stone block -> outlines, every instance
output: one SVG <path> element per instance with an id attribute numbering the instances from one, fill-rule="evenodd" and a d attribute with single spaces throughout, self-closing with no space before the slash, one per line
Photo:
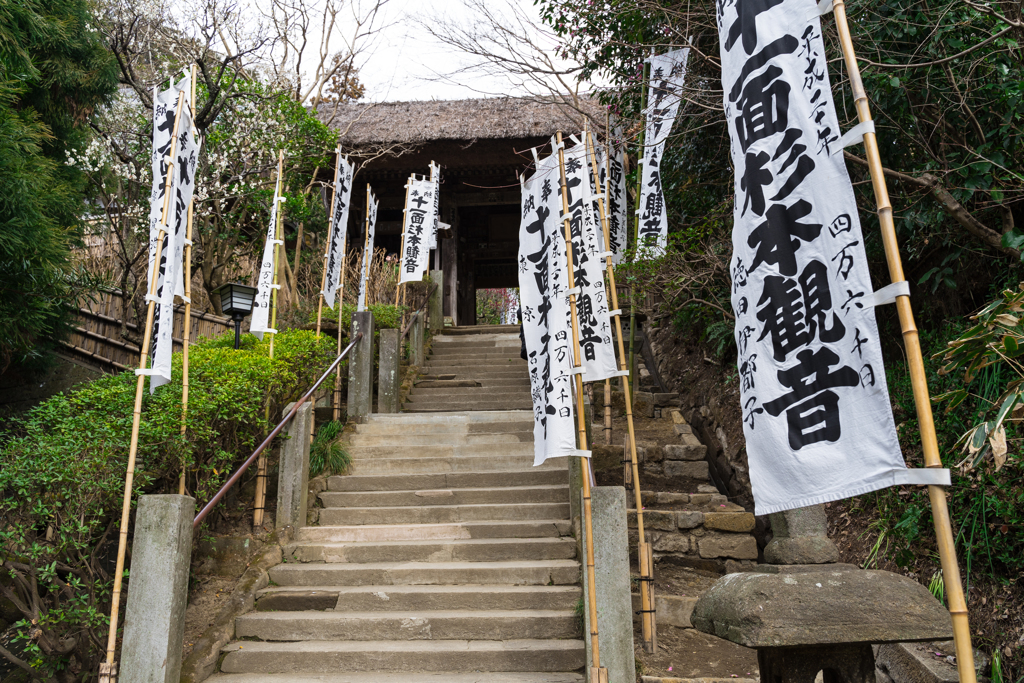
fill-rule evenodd
<path id="1" fill-rule="evenodd" d="M 709 464 L 705 461 L 666 461 L 664 464 L 664 476 L 676 478 L 685 478 L 707 480 L 709 476 Z"/>
<path id="2" fill-rule="evenodd" d="M 659 626 L 667 625 L 682 628 L 692 628 L 690 617 L 698 598 L 694 597 L 655 594 L 656 621 Z M 634 621 L 639 622 L 640 615 L 636 613 L 641 607 L 641 597 L 639 593 L 633 593 L 632 598 L 634 613 Z M 682 680 L 680 679 L 656 679 L 660 680 Z M 733 682 L 737 679 L 726 679 Z M 644 676 L 645 681 L 650 677 Z"/>
<path id="3" fill-rule="evenodd" d="M 653 393 L 653 399 L 655 407 L 662 407 L 679 406 L 679 394 L 674 392 L 670 393 Z"/>
<path id="4" fill-rule="evenodd" d="M 277 508 L 275 525 L 278 529 L 288 526 L 296 528 L 306 525 L 309 487 L 308 483 L 310 438 L 313 428 L 313 411 L 311 402 L 302 404 L 286 428 L 289 438 L 282 444 L 280 457 Z M 285 414 L 291 411 L 295 403 L 290 403 L 285 408 Z"/>
<path id="5" fill-rule="evenodd" d="M 876 667 L 892 680 L 902 683 L 958 683 L 959 677 L 956 665 L 933 655 L 936 650 L 935 645 L 916 643 L 891 643 L 878 646 L 875 659 Z"/>
<path id="6" fill-rule="evenodd" d="M 444 282 L 444 274 L 442 270 L 433 270 L 429 273 L 431 285 L 435 288 L 429 299 L 427 310 L 429 330 L 431 334 L 435 334 L 441 331 L 444 327 L 443 304 Z"/>
<path id="7" fill-rule="evenodd" d="M 192 546 L 192 524 L 195 513 L 195 499 L 177 495 L 144 495 L 139 498 L 132 552 L 119 679 L 124 683 L 178 683 L 181 672 L 185 609 L 187 601 L 189 568 Z"/>
<path id="8" fill-rule="evenodd" d="M 663 447 L 659 445 L 649 445 L 644 447 L 644 462 L 653 463 L 663 462 L 664 458 L 664 454 Z"/>
<path id="9" fill-rule="evenodd" d="M 623 466 L 624 450 L 622 446 L 599 444 L 590 444 L 591 456 L 591 462 L 594 472 L 601 472 L 609 470 L 619 469 Z"/>
<path id="10" fill-rule="evenodd" d="M 417 367 L 422 368 L 425 362 L 424 343 L 424 336 L 426 324 L 424 312 L 420 312 L 414 315 L 411 325 L 409 336 L 409 348 L 408 352 L 410 364 Z"/>
<path id="11" fill-rule="evenodd" d="M 676 512 L 668 511 L 646 510 L 643 513 L 645 528 L 667 531 L 673 531 L 677 529 L 676 516 Z"/>
<path id="12" fill-rule="evenodd" d="M 830 567 L 810 572 L 769 574 L 761 573 L 730 574 L 717 581 L 697 602 L 691 620 L 697 629 L 749 647 L 785 648 L 843 643 L 875 643 L 942 640 L 951 637 L 952 627 L 949 614 L 924 586 L 909 578 L 888 572 L 858 569 L 838 571 Z"/>
<path id="13" fill-rule="evenodd" d="M 712 498 L 714 494 L 700 493 L 695 494 L 690 494 L 691 504 L 704 506 L 710 504 Z"/>
<path id="14" fill-rule="evenodd" d="M 374 353 L 374 319 L 371 311 L 356 312 L 352 316 L 351 339 L 355 339 L 360 332 L 364 335 L 349 354 L 349 377 L 347 410 L 349 418 L 357 422 L 365 422 L 372 409 Z"/>
<path id="15" fill-rule="evenodd" d="M 666 460 L 687 461 L 695 461 L 704 460 L 706 453 L 706 447 L 702 445 L 695 446 L 675 444 L 670 444 L 663 447 L 664 456 Z"/>
<path id="16" fill-rule="evenodd" d="M 400 367 L 400 361 L 401 331 L 397 329 L 381 329 L 379 334 L 378 391 L 377 413 L 399 413 L 398 401 L 401 376 Z"/>
<path id="17" fill-rule="evenodd" d="M 693 529 L 702 525 L 704 520 L 704 513 L 697 511 L 680 511 L 676 513 L 677 517 L 677 526 L 681 529 Z"/>
<path id="18" fill-rule="evenodd" d="M 683 423 L 685 424 L 675 424 L 674 429 L 675 433 L 680 436 L 689 435 L 693 434 L 692 428 L 690 425 Z"/>
<path id="19" fill-rule="evenodd" d="M 658 492 L 655 497 L 656 504 L 661 505 L 679 505 L 689 503 L 690 494 L 670 492 Z"/>
<path id="20" fill-rule="evenodd" d="M 724 531 L 742 533 L 750 532 L 754 529 L 755 521 L 753 513 L 744 512 L 740 513 L 734 512 L 708 512 L 704 514 L 704 528 Z"/>
<path id="21" fill-rule="evenodd" d="M 687 423 L 685 418 L 682 414 L 680 410 L 676 409 L 670 410 L 670 415 L 673 421 L 674 425 L 686 425 Z"/>
<path id="22" fill-rule="evenodd" d="M 698 541 L 699 555 L 704 558 L 756 559 L 758 554 L 756 540 L 750 535 L 709 535 L 702 538 Z"/>
<path id="23" fill-rule="evenodd" d="M 626 500 L 624 488 L 616 486 L 598 486 L 592 488 L 595 570 L 594 578 L 598 600 L 597 607 L 601 665 L 608 669 L 609 681 L 630 681 L 636 679 L 633 638 L 628 538 L 626 522 Z M 588 664 L 593 664 L 589 638 L 585 638 Z M 590 610 L 585 608 L 585 633 L 590 631 Z M 588 579 L 584 572 L 583 585 L 588 585 Z M 587 571 L 585 562 L 582 571 Z"/>
<path id="24" fill-rule="evenodd" d="M 771 564 L 822 564 L 839 562 L 839 550 L 827 535 L 827 519 L 822 504 L 770 514 L 773 538 L 765 548 L 765 560 Z"/>
<path id="25" fill-rule="evenodd" d="M 634 414 L 649 418 L 653 418 L 655 405 L 654 400 L 654 396 L 651 392 L 637 391 L 633 397 L 633 408 Z"/>
<path id="26" fill-rule="evenodd" d="M 658 535 L 657 539 L 653 543 L 653 550 L 656 552 L 679 553 L 687 553 L 690 549 L 690 538 L 682 533 L 676 532 L 666 532 Z"/>

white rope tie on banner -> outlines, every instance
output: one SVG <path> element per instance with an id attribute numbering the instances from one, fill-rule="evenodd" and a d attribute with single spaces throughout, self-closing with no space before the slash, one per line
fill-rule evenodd
<path id="1" fill-rule="evenodd" d="M 932 468 L 925 467 L 921 468 L 893 469 L 893 481 L 894 485 L 914 484 L 918 485 L 951 486 L 951 478 L 949 469 L 943 468 Z"/>
<path id="2" fill-rule="evenodd" d="M 148 376 L 158 375 L 160 371 L 156 369 L 152 368 L 145 368 L 147 369 L 140 368 L 136 368 L 135 371 L 135 375 L 137 376 L 141 375 Z"/>
<path id="3" fill-rule="evenodd" d="M 869 304 L 874 307 L 887 304 L 894 303 L 898 296 L 910 296 L 909 284 L 906 280 L 895 282 L 872 293 L 872 300 Z"/>
<path id="4" fill-rule="evenodd" d="M 272 244 L 277 245 L 284 245 L 284 241 L 275 239 L 276 240 L 272 240 Z"/>
<path id="5" fill-rule="evenodd" d="M 609 315 L 614 318 L 614 317 L 618 315 L 622 315 L 622 310 L 621 308 L 617 308 L 613 311 L 608 311 L 608 315 Z"/>
<path id="6" fill-rule="evenodd" d="M 147 303 L 152 302 L 159 303 L 161 299 L 159 296 L 151 294 L 147 294 L 144 299 Z"/>
<path id="7" fill-rule="evenodd" d="M 577 296 L 581 294 L 581 287 L 576 287 L 574 288 L 565 290 L 563 293 L 564 296 L 577 295 Z"/>
<path id="8" fill-rule="evenodd" d="M 270 288 L 273 289 L 281 289 L 281 285 L 270 285 Z"/>
<path id="9" fill-rule="evenodd" d="M 832 153 L 835 155 L 841 153 L 843 149 L 863 142 L 864 135 L 868 133 L 875 133 L 875 127 L 873 119 L 859 123 L 845 133 L 840 139 L 838 148 Z"/>
<path id="10" fill-rule="evenodd" d="M 582 375 L 585 373 L 585 369 L 582 365 L 578 367 L 574 367 L 569 369 L 568 374 L 571 375 Z"/>
<path id="11" fill-rule="evenodd" d="M 188 246 L 193 246 L 194 244 L 192 240 L 187 238 L 184 239 L 184 244 Z"/>
<path id="12" fill-rule="evenodd" d="M 577 449 L 565 455 L 575 457 L 581 457 L 590 458 L 593 451 L 587 450 L 581 450 Z"/>
<path id="13" fill-rule="evenodd" d="M 610 251 L 605 251 L 597 254 L 596 253 L 596 258 L 600 259 L 604 259 L 610 257 L 614 257 L 614 252 Z"/>
<path id="14" fill-rule="evenodd" d="M 180 297 L 184 303 L 187 303 L 191 304 L 192 302 L 191 298 L 186 296 L 182 296 Z"/>

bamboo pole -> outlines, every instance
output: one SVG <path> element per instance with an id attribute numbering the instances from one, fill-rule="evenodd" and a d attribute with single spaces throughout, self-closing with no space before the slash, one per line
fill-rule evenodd
<path id="1" fill-rule="evenodd" d="M 115 567 L 111 609 L 105 665 L 100 666 L 100 675 L 109 678 L 114 671 L 116 642 L 120 598 L 125 559 L 135 465 L 138 447 L 144 386 L 146 375 L 139 373 L 137 379 L 132 428 L 127 465 L 118 543 L 118 552 Z M 140 353 L 139 370 L 145 370 L 151 342 L 158 274 L 167 224 L 173 175 L 175 171 L 175 158 L 177 143 L 177 133 L 184 101 L 184 93 L 179 93 L 174 126 L 172 133 L 167 176 L 161 220 L 161 228 L 158 233 L 157 248 L 150 276 L 147 315 L 143 341 Z"/>
<path id="2" fill-rule="evenodd" d="M 373 246 L 369 236 L 370 219 L 372 196 L 371 186 L 367 182 L 366 195 L 366 206 L 364 232 L 364 243 L 360 263 L 359 292 L 356 296 L 364 296 L 364 303 L 369 294 L 366 280 L 368 277 L 369 269 L 372 264 L 373 252 Z M 357 310 L 361 310 L 357 304 Z"/>
<path id="3" fill-rule="evenodd" d="M 645 538 L 641 489 L 639 483 L 639 472 L 630 387 L 626 374 L 621 376 L 624 397 L 630 455 L 630 460 L 638 533 L 638 564 L 641 576 L 640 580 L 642 629 L 644 648 L 646 652 L 654 652 L 657 644 L 656 623 L 653 605 L 653 567 L 651 547 Z M 612 310 L 618 310 L 618 301 L 613 259 L 608 254 L 605 258 L 606 271 L 608 278 Z M 625 371 L 625 358 L 621 314 L 613 315 L 618 349 L 619 370 Z M 603 233 L 606 245 L 610 244 L 610 234 L 605 199 L 599 197 L 598 204 Z M 593 139 L 589 129 L 585 129 L 585 141 L 591 162 L 596 167 L 597 162 Z"/>
<path id="4" fill-rule="evenodd" d="M 642 189 L 642 166 L 645 147 L 646 121 L 646 116 L 644 116 L 637 156 L 637 188 L 635 202 L 634 232 L 633 239 L 634 249 L 638 254 L 639 248 L 638 242 L 640 214 L 641 207 L 639 206 Z M 631 384 L 635 387 L 638 378 L 633 376 L 635 353 L 636 320 L 635 287 L 631 282 L 630 289 L 630 323 L 629 346 L 629 361 L 628 370 Z M 645 60 L 644 67 L 644 77 L 642 81 L 641 104 L 641 114 L 645 111 L 647 103 L 647 96 L 649 85 L 649 65 Z"/>
<path id="5" fill-rule="evenodd" d="M 254 527 L 259 527 L 263 524 L 265 515 L 267 470 L 268 466 L 266 455 L 261 454 L 257 462 L 257 472 L 253 522 Z M 277 297 L 278 287 L 278 272 L 281 244 L 275 244 L 271 300 L 271 313 L 270 326 L 271 330 L 276 329 Z M 280 150 L 276 184 L 274 202 L 281 204 L 283 184 L 283 163 L 284 159 L 283 150 Z M 278 205 L 274 208 L 275 222 L 275 240 L 283 241 L 282 227 L 283 223 L 283 207 Z M 275 332 L 270 332 L 269 358 L 274 359 L 274 344 Z M 270 404 L 265 407 L 265 419 L 269 421 Z"/>
<path id="6" fill-rule="evenodd" d="M 185 306 L 184 310 L 182 338 L 183 342 L 182 369 L 182 409 L 180 435 L 184 438 L 186 433 L 189 391 L 189 351 L 191 324 L 191 297 L 193 212 L 195 200 L 194 192 L 188 208 L 184 258 L 185 263 L 184 290 L 184 298 Z M 191 66 L 191 93 L 190 106 L 193 119 L 195 115 L 196 103 L 196 64 Z M 185 495 L 186 489 L 186 473 L 183 465 L 179 480 L 179 495 Z"/>
<path id="7" fill-rule="evenodd" d="M 591 489 L 592 476 L 589 459 L 584 457 L 581 461 L 585 536 L 586 540 L 587 586 L 588 593 L 591 645 L 593 657 L 593 666 L 590 671 L 590 683 L 607 683 L 608 671 L 600 666 L 600 657 L 596 592 Z M 570 315 L 573 341 L 573 368 L 581 367 L 576 296 L 572 291 L 575 287 L 574 263 L 572 244 L 562 134 L 559 130 L 556 134 L 560 176 L 564 235 L 566 243 Z M 582 374 L 574 374 L 579 450 L 587 450 L 586 420 L 584 410 Z"/>
<path id="8" fill-rule="evenodd" d="M 968 612 L 955 551 L 955 544 L 944 487 L 931 484 L 928 488 L 944 581 L 953 628 L 959 679 L 961 683 L 974 683 L 976 678 L 969 626 Z M 895 301 L 903 335 L 919 424 L 926 468 L 942 468 L 920 343 L 909 296 L 900 294 Z M 905 281 L 894 224 L 893 213 L 887 189 L 875 132 L 867 132 L 863 138 L 876 201 L 884 249 L 892 282 Z M 847 19 L 844 0 L 833 0 L 833 11 L 860 123 L 872 120 L 868 99 L 863 85 Z"/>
<path id="9" fill-rule="evenodd" d="M 321 289 L 318 299 L 318 304 L 316 330 L 316 337 L 319 338 L 321 331 L 322 311 L 324 300 L 324 289 L 326 285 L 327 271 L 331 242 L 337 228 L 334 224 L 336 202 L 338 201 L 337 192 L 338 171 L 341 154 L 341 147 L 340 144 L 336 147 L 336 160 L 335 167 L 333 200 L 331 204 L 331 214 L 327 239 L 327 250 L 324 255 L 324 266 L 322 278 Z M 339 303 L 339 328 L 340 326 L 340 305 Z M 299 265 L 296 261 L 296 270 Z"/>

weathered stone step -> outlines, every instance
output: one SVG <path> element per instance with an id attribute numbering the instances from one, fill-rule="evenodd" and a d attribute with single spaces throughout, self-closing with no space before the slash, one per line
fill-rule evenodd
<path id="1" fill-rule="evenodd" d="M 320 523 L 327 526 L 342 526 L 366 524 L 430 524 L 477 521 L 500 521 L 569 519 L 569 501 L 559 503 L 487 504 L 404 507 L 324 508 L 319 513 Z"/>
<path id="2" fill-rule="evenodd" d="M 371 446 L 359 445 L 351 448 L 350 452 L 355 460 L 386 458 L 445 458 L 530 455 L 534 453 L 533 443 L 516 442 L 503 444 L 486 443 L 480 444 L 455 444 L 435 443 L 431 445 L 423 445 L 406 447 L 398 445 Z"/>
<path id="3" fill-rule="evenodd" d="M 487 538 L 535 538 L 567 536 L 570 532 L 570 522 L 566 520 L 527 520 L 523 521 L 490 521 L 432 524 L 319 526 L 299 528 L 295 542 L 343 543 L 348 542 L 384 542 L 408 540 L 437 540 Z"/>
<path id="4" fill-rule="evenodd" d="M 454 379 L 471 379 L 483 382 L 488 379 L 521 379 L 528 376 L 528 368 L 500 366 L 496 368 L 486 367 L 469 368 L 463 367 L 445 367 L 433 369 L 427 368 L 431 375 L 454 374 Z"/>
<path id="5" fill-rule="evenodd" d="M 437 415 L 438 424 L 423 420 L 430 416 L 402 414 L 408 418 L 408 422 L 386 423 L 374 422 L 357 426 L 352 438 L 357 436 L 390 437 L 399 437 L 419 435 L 430 435 L 432 439 L 455 443 L 462 438 L 477 434 L 500 435 L 532 431 L 533 421 L 522 421 L 498 423 L 473 423 L 454 427 L 444 422 L 445 415 Z"/>
<path id="6" fill-rule="evenodd" d="M 436 412 L 447 412 L 455 410 L 471 410 L 474 406 L 478 406 L 482 409 L 492 410 L 504 405 L 511 410 L 522 410 L 533 405 L 528 393 L 521 399 L 514 397 L 499 401 L 466 400 L 441 402 L 436 400 L 403 404 L 403 410 L 407 412 L 419 412 L 423 413 Z"/>
<path id="7" fill-rule="evenodd" d="M 406 585 L 405 586 L 370 586 L 329 587 L 270 587 L 258 592 L 256 609 L 262 611 L 323 610 L 370 612 L 383 612 L 429 610 L 572 610 L 582 593 L 579 586 L 446 585 L 434 586 Z"/>
<path id="8" fill-rule="evenodd" d="M 514 358 L 522 361 L 520 353 L 521 349 L 519 345 L 492 346 L 488 347 L 448 344 L 440 344 L 431 349 L 431 358 L 442 358 L 450 356 L 462 358 Z"/>
<path id="9" fill-rule="evenodd" d="M 405 612 L 294 611 L 282 612 L 254 612 L 237 617 L 235 624 L 235 638 L 254 638 L 264 641 L 324 641 L 337 640 L 360 641 L 447 640 L 501 640 L 565 638 L 579 637 L 573 610 L 480 610 L 413 611 Z"/>
<path id="10" fill-rule="evenodd" d="M 522 470 L 532 466 L 534 461 L 534 455 L 513 455 L 501 456 L 497 455 L 423 458 L 373 457 L 359 458 L 360 454 L 356 451 L 351 469 L 354 474 L 364 475 L 397 474 L 417 474 L 455 472 L 476 472 Z M 565 464 L 550 464 L 550 460 L 537 467 L 549 469 L 563 469 Z"/>
<path id="11" fill-rule="evenodd" d="M 480 584 L 485 585 L 503 584 L 516 585 L 574 585 L 579 578 L 580 566 L 576 560 L 554 560 L 486 562 L 421 562 L 350 564 L 342 563 L 308 564 L 288 563 L 275 566 L 268 571 L 270 577 L 278 586 L 359 586 Z"/>
<path id="12" fill-rule="evenodd" d="M 442 334 L 447 336 L 464 335 L 511 335 L 518 338 L 519 330 L 519 325 L 508 325 L 482 325 L 464 326 L 448 327 L 444 328 Z"/>
<path id="13" fill-rule="evenodd" d="M 455 561 L 484 562 L 518 560 L 540 560 L 571 559 L 576 556 L 576 540 L 569 538 L 522 538 L 518 539 L 462 539 L 418 540 L 380 542 L 330 543 L 304 542 L 285 546 L 286 556 L 301 562 L 354 563 L 410 562 L 450 562 Z"/>
<path id="14" fill-rule="evenodd" d="M 400 413 L 388 414 L 372 414 L 365 425 L 392 424 L 400 424 L 407 425 L 419 423 L 446 424 L 455 427 L 466 427 L 479 424 L 495 424 L 513 422 L 532 421 L 532 414 L 528 411 L 454 411 L 450 414 L 442 416 L 421 417 L 409 416 Z"/>
<path id="15" fill-rule="evenodd" d="M 348 443 L 353 448 L 372 446 L 415 447 L 437 445 L 477 445 L 533 442 L 533 430 L 531 424 L 529 427 L 501 433 L 477 433 L 461 434 L 431 433 L 423 434 L 414 429 L 410 433 L 381 435 L 370 433 L 357 433 L 350 436 Z"/>
<path id="16" fill-rule="evenodd" d="M 529 394 L 530 387 L 528 378 L 524 378 L 517 385 L 500 387 L 485 386 L 471 387 L 426 387 L 414 386 L 410 391 L 410 396 L 423 396 L 431 398 L 445 398 L 450 396 L 462 398 L 477 397 L 485 398 L 489 397 L 500 398 L 512 394 Z"/>
<path id="17" fill-rule="evenodd" d="M 568 484 L 567 460 L 563 459 L 554 459 L 547 461 L 562 466 L 549 469 L 527 468 L 517 471 L 454 472 L 450 473 L 396 475 L 355 475 L 333 476 L 328 478 L 328 491 L 350 491 L 355 492 L 376 491 L 474 488 L 485 488 L 503 486 L 538 486 Z"/>
<path id="18" fill-rule="evenodd" d="M 585 665 L 584 645 L 582 640 L 443 640 L 436 641 L 414 640 L 410 641 L 310 641 L 287 643 L 248 641 L 230 643 L 221 650 L 226 653 L 221 665 L 221 672 L 228 673 L 332 673 L 338 671 L 409 672 L 462 670 L 529 671 L 543 670 L 572 671 Z"/>
<path id="19" fill-rule="evenodd" d="M 506 356 L 492 357 L 466 358 L 461 354 L 440 355 L 431 355 L 426 364 L 432 373 L 454 372 L 450 368 L 463 368 L 467 370 L 484 370 L 515 369 L 527 373 L 528 363 L 519 357 L 511 358 Z"/>
<path id="20" fill-rule="evenodd" d="M 379 492 L 341 492 L 329 491 L 319 494 L 325 507 L 425 506 L 463 504 L 533 503 L 546 502 L 563 502 L 569 499 L 569 486 L 557 485 L 527 487 L 493 487 L 483 488 L 431 489 Z"/>
<path id="21" fill-rule="evenodd" d="M 431 388 L 429 389 L 476 387 L 495 388 L 529 386 L 530 382 L 528 377 L 514 377 L 494 379 L 487 378 L 481 379 L 427 379 L 419 380 L 414 383 L 414 388 L 419 389 Z"/>
<path id="22" fill-rule="evenodd" d="M 475 671 L 471 673 L 451 672 L 414 672 L 392 673 L 360 672 L 344 674 L 339 673 L 315 675 L 291 674 L 215 674 L 207 680 L 213 683 L 584 683 L 583 675 L 576 673 L 546 672 L 481 672 Z"/>

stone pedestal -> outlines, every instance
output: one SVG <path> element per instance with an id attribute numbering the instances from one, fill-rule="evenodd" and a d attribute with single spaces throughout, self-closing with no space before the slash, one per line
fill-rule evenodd
<path id="1" fill-rule="evenodd" d="M 358 423 L 364 423 L 372 410 L 374 353 L 374 319 L 371 311 L 353 312 L 352 319 L 351 339 L 355 339 L 356 335 L 362 331 L 363 336 L 349 354 L 348 418 Z"/>
<path id="2" fill-rule="evenodd" d="M 395 413 L 399 412 L 398 400 L 400 387 L 400 339 L 401 331 L 397 329 L 381 329 L 379 341 L 380 350 L 378 367 L 379 369 L 377 413 Z"/>
<path id="3" fill-rule="evenodd" d="M 424 344 L 425 314 L 421 312 L 414 315 L 409 334 L 409 361 L 411 365 L 422 368 L 425 361 Z"/>
<path id="4" fill-rule="evenodd" d="M 767 563 L 775 565 L 795 565 L 836 563 L 840 557 L 839 550 L 827 535 L 827 519 L 823 505 L 817 505 L 770 514 L 773 537 L 764 550 L 764 556 Z"/>
<path id="5" fill-rule="evenodd" d="M 136 517 L 124 627 L 119 680 L 123 683 L 178 683 L 181 671 L 183 631 L 192 543 L 192 525 L 195 514 L 195 500 L 189 497 L 176 495 L 145 495 L 140 497 Z"/>
<path id="6" fill-rule="evenodd" d="M 761 680 L 777 683 L 815 683 L 818 673 L 822 674 L 824 683 L 876 683 L 876 678 L 873 649 L 869 643 L 810 647 L 780 648 L 762 648 L 758 650 L 758 664 Z"/>
<path id="7" fill-rule="evenodd" d="M 608 669 L 608 681 L 632 681 L 636 678 L 633 638 L 625 491 L 621 486 L 593 487 L 591 491 L 595 560 L 595 576 L 600 654 L 600 665 Z M 585 611 L 584 640 L 586 644 L 588 668 L 593 666 L 590 635 L 589 607 Z M 583 565 L 583 591 L 585 599 L 588 594 L 585 537 L 582 557 Z"/>
<path id="8" fill-rule="evenodd" d="M 310 438 L 314 425 L 314 410 L 311 402 L 306 402 L 299 409 L 287 428 L 288 439 L 283 442 L 281 449 L 277 505 L 276 528 L 305 526 L 308 501 L 308 482 L 310 443 Z M 286 415 L 292 408 L 295 403 L 289 403 L 284 410 Z"/>
<path id="9" fill-rule="evenodd" d="M 430 277 L 431 286 L 436 285 L 434 292 L 430 297 L 427 309 L 428 311 L 428 323 L 431 334 L 435 334 L 441 331 L 444 326 L 443 301 L 444 287 L 444 274 L 442 270 L 431 270 Z"/>

